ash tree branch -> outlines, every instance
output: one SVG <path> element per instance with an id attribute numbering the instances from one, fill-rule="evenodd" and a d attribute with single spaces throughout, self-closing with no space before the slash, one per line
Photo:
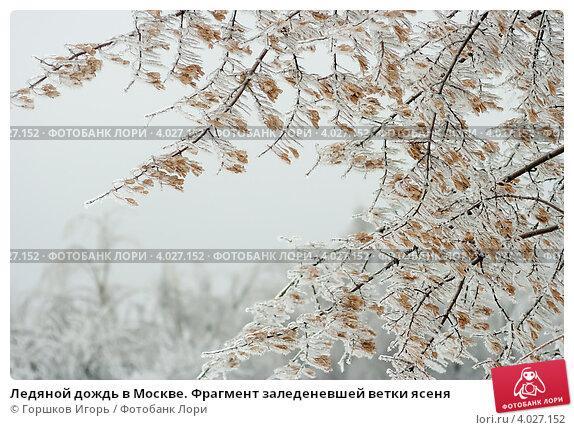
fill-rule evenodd
<path id="1" fill-rule="evenodd" d="M 557 337 L 548 341 L 536 348 L 531 351 L 525 355 L 519 358 L 516 363 L 517 364 L 521 362 L 533 354 L 542 349 L 562 339 L 564 339 L 564 335 L 561 335 Z"/>
<path id="2" fill-rule="evenodd" d="M 230 93 L 231 100 L 225 105 L 225 107 L 221 113 L 228 113 L 240 98 L 266 54 L 268 53 L 269 48 L 265 47 L 261 52 L 252 66 L 246 73 L 244 81 Z M 213 126 L 210 124 L 203 129 L 191 142 L 186 144 L 180 148 L 170 153 L 168 157 L 171 158 L 179 156 L 189 149 L 190 145 L 194 144 L 200 141 L 203 137 L 207 135 L 210 130 Z M 86 206 L 90 205 L 97 201 L 102 199 L 114 192 L 117 192 L 125 186 L 125 182 L 92 199 L 85 202 Z M 147 173 L 149 169 L 154 167 L 153 165 L 147 169 L 143 169 L 132 177 L 134 179 L 138 179 Z M 185 142 L 186 137 L 179 142 Z"/>
<path id="3" fill-rule="evenodd" d="M 497 183 L 501 185 L 510 182 L 525 173 L 550 160 L 563 153 L 564 151 L 564 144 L 556 149 L 542 156 L 523 167 L 506 176 Z"/>
<path id="4" fill-rule="evenodd" d="M 561 227 L 558 225 L 555 225 L 544 228 L 535 230 L 520 234 L 519 237 L 523 239 L 525 239 L 533 237 L 544 234 L 550 233 L 559 229 Z"/>
<path id="5" fill-rule="evenodd" d="M 532 196 L 526 196 L 518 195 L 506 194 L 504 195 L 498 195 L 488 198 L 489 199 L 504 198 L 524 200 L 532 200 L 546 205 L 550 207 L 563 214 L 564 214 L 564 210 L 551 202 L 541 198 Z"/>

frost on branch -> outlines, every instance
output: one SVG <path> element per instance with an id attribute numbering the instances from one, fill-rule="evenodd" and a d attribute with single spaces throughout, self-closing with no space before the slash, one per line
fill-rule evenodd
<path id="1" fill-rule="evenodd" d="M 134 31 L 104 43 L 70 46 L 70 56 L 41 59 L 44 74 L 11 95 L 17 106 L 33 107 L 33 97 L 58 95 L 63 85 L 76 85 L 94 77 L 104 61 L 131 65 L 134 82 L 141 81 L 161 90 L 172 80 L 186 87 L 187 94 L 149 117 L 176 110 L 199 129 L 172 144 L 168 152 L 152 158 L 133 170 L 132 177 L 114 182 L 112 189 L 92 201 L 111 195 L 137 205 L 134 195 L 146 193 L 155 183 L 181 190 L 189 171 L 198 176 L 203 168 L 191 158 L 203 151 L 217 156 L 223 170 L 241 174 L 248 165 L 247 151 L 221 135 L 222 128 L 248 132 L 248 121 L 257 118 L 260 124 L 279 133 L 260 155 L 272 153 L 289 164 L 299 157 L 299 146 L 317 143 L 299 140 L 295 131 L 301 127 L 335 126 L 341 133 L 340 141 L 319 144 L 315 167 L 331 164 L 379 176 L 380 184 L 361 216 L 373 229 L 340 240 L 337 262 L 321 259 L 292 268 L 287 286 L 273 299 L 249 308 L 254 320 L 218 350 L 209 352 L 201 377 L 214 378 L 233 370 L 250 357 L 271 352 L 285 355 L 285 366 L 276 370 L 276 378 L 313 377 L 317 371 L 328 372 L 336 365 L 343 369 L 357 357 L 380 358 L 390 363 L 392 378 L 432 378 L 455 363 L 488 369 L 520 361 L 548 359 L 561 354 L 563 299 L 563 15 L 556 11 L 490 11 L 418 13 L 407 11 L 265 11 L 247 12 L 225 11 L 134 12 Z M 487 116 L 495 130 L 508 132 L 502 137 L 474 133 L 470 126 L 477 117 Z M 376 340 L 383 329 L 395 339 L 383 350 L 377 350 Z M 347 256 L 353 251 L 372 252 L 372 258 L 359 264 Z M 208 70 L 206 57 L 221 59 Z"/>

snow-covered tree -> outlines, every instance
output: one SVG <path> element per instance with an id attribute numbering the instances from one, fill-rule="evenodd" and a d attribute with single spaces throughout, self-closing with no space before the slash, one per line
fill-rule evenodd
<path id="1" fill-rule="evenodd" d="M 361 216 L 373 228 L 341 240 L 335 257 L 298 265 L 288 272 L 289 282 L 272 300 L 252 306 L 253 321 L 219 349 L 208 353 L 200 378 L 213 378 L 231 370 L 254 355 L 275 352 L 285 355 L 285 365 L 275 370 L 275 378 L 313 377 L 316 370 L 330 372 L 335 358 L 342 369 L 356 357 L 378 357 L 392 363 L 391 378 L 430 378 L 453 363 L 472 363 L 485 369 L 530 360 L 542 360 L 561 355 L 563 295 L 563 17 L 560 11 L 456 11 L 429 13 L 406 11 L 134 11 L 134 30 L 104 42 L 68 46 L 69 54 L 40 59 L 42 74 L 11 95 L 14 105 L 32 109 L 36 97 L 57 97 L 65 85 L 79 86 L 94 78 L 107 61 L 129 66 L 134 74 L 126 89 L 139 80 L 162 90 L 172 81 L 179 81 L 189 92 L 169 106 L 150 114 L 151 118 L 167 111 L 179 111 L 196 129 L 173 144 L 168 151 L 153 156 L 88 204 L 111 196 L 135 207 L 137 198 L 159 184 L 182 190 L 187 174 L 200 175 L 204 170 L 195 157 L 200 151 L 215 154 L 223 170 L 241 174 L 248 166 L 248 151 L 236 141 L 222 137 L 223 128 L 248 133 L 255 119 L 278 135 L 265 150 L 292 164 L 299 156 L 299 145 L 317 146 L 316 167 L 333 164 L 379 176 L 380 184 Z M 297 129 L 333 126 L 345 137 L 334 144 L 297 138 Z M 375 337 L 381 325 L 395 338 L 385 350 L 377 351 Z M 482 117 L 492 126 L 492 137 L 472 127 Z M 356 250 L 371 257 L 359 262 L 351 257 Z M 333 357 L 336 343 L 344 346 L 342 357 Z M 216 56 L 221 60 L 208 68 L 205 59 Z M 312 62 L 315 55 L 330 63 L 325 73 L 323 62 Z M 369 314 L 376 315 L 379 327 L 369 324 Z"/>

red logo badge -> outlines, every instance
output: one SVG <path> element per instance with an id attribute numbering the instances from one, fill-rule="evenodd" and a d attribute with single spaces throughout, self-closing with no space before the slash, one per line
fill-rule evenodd
<path id="1" fill-rule="evenodd" d="M 565 361 L 561 360 L 549 361 L 493 368 L 491 371 L 496 409 L 498 413 L 528 409 L 561 405 L 570 403 Z"/>

